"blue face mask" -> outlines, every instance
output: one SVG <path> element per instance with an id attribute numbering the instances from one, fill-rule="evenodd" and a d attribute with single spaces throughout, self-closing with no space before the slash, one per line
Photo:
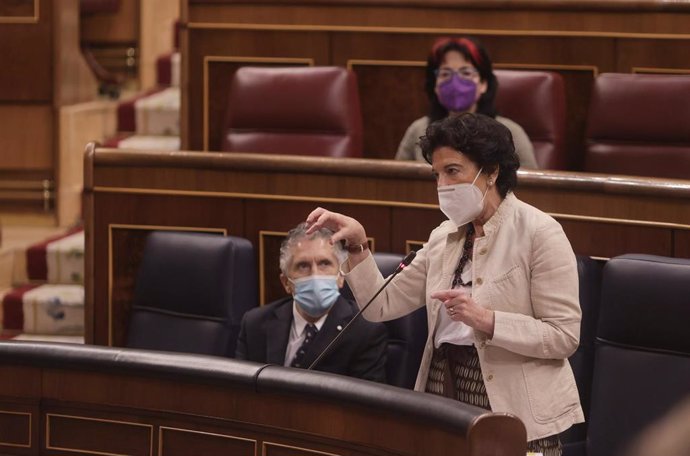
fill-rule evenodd
<path id="1" fill-rule="evenodd" d="M 336 301 L 340 293 L 337 281 L 338 276 L 322 275 L 314 275 L 293 280 L 289 279 L 294 285 L 294 299 L 300 309 L 313 318 L 318 318 L 325 314 L 333 305 Z"/>

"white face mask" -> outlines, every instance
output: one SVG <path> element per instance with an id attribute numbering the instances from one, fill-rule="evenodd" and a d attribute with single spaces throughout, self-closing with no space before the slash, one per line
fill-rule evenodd
<path id="1" fill-rule="evenodd" d="M 483 195 L 479 188 L 474 184 L 481 173 L 482 169 L 480 169 L 472 183 L 463 183 L 438 187 L 438 194 L 440 209 L 456 226 L 460 227 L 474 220 L 483 211 L 483 203 L 486 192 Z"/>

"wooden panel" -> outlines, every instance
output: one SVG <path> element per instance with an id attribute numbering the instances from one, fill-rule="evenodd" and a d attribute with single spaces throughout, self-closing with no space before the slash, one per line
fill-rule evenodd
<path id="1" fill-rule="evenodd" d="M 282 445 L 274 443 L 264 443 L 262 450 L 262 456 L 341 456 L 343 453 L 335 453 L 320 451 L 316 451 L 311 449 L 294 446 Z"/>
<path id="2" fill-rule="evenodd" d="M 36 369 L 29 367 L 18 367 L 0 366 L 0 389 L 3 395 L 25 398 L 30 398 L 35 396 L 40 389 L 40 378 Z M 22 381 L 17 381 L 17 379 L 22 379 Z"/>
<path id="3" fill-rule="evenodd" d="M 81 20 L 81 41 L 90 44 L 128 44 L 137 43 L 139 39 L 140 8 L 139 5 L 140 0 L 120 0 L 118 12 L 109 14 L 97 14 L 83 17 Z"/>
<path id="4" fill-rule="evenodd" d="M 366 64 L 352 63 L 352 68 L 357 74 L 360 96 L 363 123 L 366 127 L 364 131 L 364 149 L 368 158 L 378 158 L 393 159 L 399 144 L 408 126 L 415 120 L 428 113 L 428 105 L 427 98 L 423 90 L 425 71 L 423 67 L 386 65 L 386 62 L 370 61 Z M 383 86 L 387 89 L 382 93 Z"/>
<path id="5" fill-rule="evenodd" d="M 54 164 L 53 149 L 53 139 L 54 129 L 53 110 L 50 105 L 10 105 L 0 104 L 0 150 L 2 150 L 2 160 L 0 164 L 0 169 L 9 170 L 51 170 Z"/>
<path id="6" fill-rule="evenodd" d="M 674 230 L 674 252 L 672 256 L 682 258 L 690 258 L 690 230 Z"/>
<path id="7" fill-rule="evenodd" d="M 407 253 L 407 247 L 403 252 L 400 247 L 409 245 L 411 242 L 415 242 L 415 247 L 419 245 L 419 242 L 426 242 L 432 230 L 438 226 L 442 221 L 446 219 L 437 207 L 427 209 L 411 208 L 396 208 L 391 211 L 391 245 L 400 253 Z"/>
<path id="8" fill-rule="evenodd" d="M 287 294 L 279 278 L 281 272 L 279 264 L 276 260 L 280 258 L 280 247 L 288 232 L 266 231 L 260 231 L 258 244 L 259 248 L 259 304 L 264 305 L 287 296 Z"/>
<path id="9" fill-rule="evenodd" d="M 43 102 L 51 102 L 53 94 L 52 70 L 53 60 L 53 50 L 51 46 L 53 35 L 53 31 L 51 19 L 53 12 L 53 0 L 40 0 L 40 14 L 38 22 L 25 24 L 5 23 L 0 19 L 0 53 L 3 57 L 3 62 L 11 62 L 11 65 L 0 72 L 0 102 L 16 102 L 20 101 Z M 27 7 L 33 8 L 28 1 L 23 1 L 23 11 Z M 3 4 L 8 5 L 7 0 Z"/>
<path id="10" fill-rule="evenodd" d="M 680 71 L 690 75 L 690 48 L 686 41 L 679 43 L 671 50 L 659 52 L 660 49 L 668 48 L 668 44 L 662 40 L 642 39 L 632 39 L 628 40 L 619 40 L 616 65 L 617 71 L 622 72 L 639 72 L 639 70 L 659 70 L 660 73 Z"/>
<path id="11" fill-rule="evenodd" d="M 55 414 L 46 414 L 46 440 L 45 445 L 47 450 L 70 451 L 80 453 L 103 454 L 125 454 L 135 456 L 152 456 L 153 426 L 144 424 L 115 420 L 109 420 L 85 416 L 71 416 Z"/>
<path id="12" fill-rule="evenodd" d="M 600 224 L 595 224 L 585 221 L 575 221 L 559 219 L 561 224 L 576 253 L 585 255 L 608 258 L 628 253 L 643 253 L 666 256 L 674 256 L 672 237 L 672 233 L 669 229 L 628 225 Z"/>
<path id="13" fill-rule="evenodd" d="M 32 440 L 32 414 L 28 412 L 11 411 L 2 409 L 3 405 L 0 405 L 0 448 L 5 447 L 30 447 Z"/>
<path id="14" fill-rule="evenodd" d="M 5 21 L 9 21 L 13 19 L 35 19 L 38 15 L 38 4 L 37 0 L 0 0 L 0 22 Z"/>
<path id="15" fill-rule="evenodd" d="M 256 441 L 251 439 L 241 438 L 236 436 L 197 431 L 184 429 L 178 429 L 162 427 L 160 430 L 160 445 L 159 456 L 185 456 L 193 454 L 205 455 L 208 454 L 226 454 L 242 456 L 254 456 L 256 453 Z"/>

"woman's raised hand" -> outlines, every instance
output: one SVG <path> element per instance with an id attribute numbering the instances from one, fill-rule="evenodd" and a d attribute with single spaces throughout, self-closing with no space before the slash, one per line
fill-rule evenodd
<path id="1" fill-rule="evenodd" d="M 364 227 L 356 219 L 319 207 L 311 212 L 306 220 L 308 228 L 307 233 L 308 235 L 321 228 L 327 228 L 334 232 L 331 238 L 331 243 L 338 242 L 344 240 L 346 245 L 351 245 L 362 244 L 368 241 Z"/>

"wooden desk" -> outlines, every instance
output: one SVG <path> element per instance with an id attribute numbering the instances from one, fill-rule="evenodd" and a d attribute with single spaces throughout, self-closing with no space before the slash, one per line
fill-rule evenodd
<path id="1" fill-rule="evenodd" d="M 526 432 L 521 420 L 507 414 L 493 413 L 440 397 L 335 375 L 212 357 L 56 344 L 0 342 L 0 451 L 6 455 L 83 453 L 104 455 L 167 456 L 179 455 L 306 456 L 485 456 L 493 455 L 524 456 L 526 449 Z"/>
<path id="2" fill-rule="evenodd" d="M 182 140 L 183 148 L 194 150 L 220 150 L 228 89 L 233 72 L 241 65 L 335 65 L 353 69 L 358 77 L 364 128 L 364 153 L 366 158 L 393 158 L 405 130 L 413 120 L 427 113 L 428 105 L 423 89 L 425 60 L 435 37 L 447 35 L 472 35 L 480 38 L 488 50 L 496 68 L 558 71 L 565 79 L 567 110 L 567 144 L 569 156 L 576 157 L 570 169 L 579 169 L 582 154 L 585 123 L 593 80 L 601 72 L 690 74 L 690 3 L 659 0 L 345 0 L 305 0 L 298 2 L 282 0 L 185 0 L 182 6 Z"/>
<path id="3" fill-rule="evenodd" d="M 366 228 L 374 250 L 400 253 L 419 248 L 444 217 L 438 209 L 434 182 L 427 164 L 382 160 L 321 158 L 234 153 L 170 152 L 143 152 L 100 148 L 90 145 L 85 158 L 86 288 L 86 339 L 94 344 L 123 346 L 136 275 L 147 233 L 155 229 L 199 231 L 246 237 L 253 243 L 258 257 L 261 300 L 266 303 L 285 295 L 278 278 L 279 245 L 287 231 L 305 219 L 310 211 L 319 205 L 356 217 Z M 518 197 L 553 215 L 563 225 L 576 253 L 606 258 L 625 253 L 643 253 L 690 258 L 690 181 L 674 181 L 649 178 L 629 178 L 580 173 L 519 171 Z"/>

